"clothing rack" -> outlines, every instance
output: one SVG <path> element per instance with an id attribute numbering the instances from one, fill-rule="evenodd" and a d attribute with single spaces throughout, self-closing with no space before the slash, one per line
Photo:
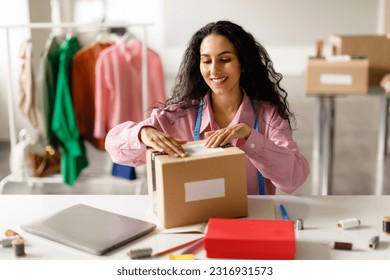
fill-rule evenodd
<path id="1" fill-rule="evenodd" d="M 148 80 L 147 41 L 147 27 L 151 26 L 151 23 L 96 23 L 83 23 L 65 22 L 61 23 L 39 22 L 34 23 L 9 25 L 0 25 L 0 29 L 5 30 L 6 40 L 7 71 L 8 75 L 7 80 L 7 96 L 10 138 L 10 142 L 11 154 L 17 143 L 17 134 L 15 121 L 14 102 L 14 97 L 13 80 L 11 64 L 11 52 L 10 31 L 16 29 L 67 29 L 71 31 L 76 28 L 83 28 L 83 32 L 87 29 L 92 31 L 104 28 L 128 28 L 133 27 L 140 28 L 142 31 L 141 39 L 142 47 L 142 106 L 144 114 L 144 118 L 146 118 L 148 114 Z M 12 173 L 0 181 L 0 194 L 2 194 L 5 184 L 9 182 L 24 182 L 31 186 L 41 183 L 63 183 L 62 176 L 36 177 L 26 177 L 16 176 Z M 142 192 L 139 188 L 136 192 Z M 101 176 L 99 173 L 97 176 Z"/>

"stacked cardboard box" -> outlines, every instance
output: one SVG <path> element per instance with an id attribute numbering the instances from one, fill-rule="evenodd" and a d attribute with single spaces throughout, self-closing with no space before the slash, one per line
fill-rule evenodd
<path id="1" fill-rule="evenodd" d="M 307 63 L 306 78 L 306 93 L 311 94 L 363 94 L 368 92 L 368 75 L 369 63 L 368 58 L 360 57 L 358 58 L 352 58 L 348 61 L 329 61 L 323 58 L 310 58 Z"/>
<path id="2" fill-rule="evenodd" d="M 369 85 L 378 87 L 383 76 L 390 73 L 390 39 L 388 35 L 330 35 L 330 45 L 333 55 L 341 55 L 345 54 L 353 56 L 367 56 L 369 60 Z"/>

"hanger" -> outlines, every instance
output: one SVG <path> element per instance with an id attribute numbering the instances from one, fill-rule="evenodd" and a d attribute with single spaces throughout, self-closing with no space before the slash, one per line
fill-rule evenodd
<path id="1" fill-rule="evenodd" d="M 107 28 L 101 28 L 98 32 L 95 37 L 95 41 L 99 42 L 100 43 L 106 43 L 109 39 L 109 34 L 107 30 Z"/>
<path id="2" fill-rule="evenodd" d="M 136 36 L 132 33 L 130 31 L 126 31 L 120 38 L 120 42 L 122 42 L 126 43 L 131 41 L 132 40 L 136 39 Z"/>
<path id="3" fill-rule="evenodd" d="M 73 36 L 73 31 L 71 27 L 69 27 L 66 34 L 66 38 L 67 40 L 72 38 Z"/>
<path id="4" fill-rule="evenodd" d="M 114 43 L 118 41 L 118 36 L 115 34 L 109 31 L 110 30 L 106 28 L 102 28 L 96 35 L 95 40 L 96 41 L 100 43 Z"/>

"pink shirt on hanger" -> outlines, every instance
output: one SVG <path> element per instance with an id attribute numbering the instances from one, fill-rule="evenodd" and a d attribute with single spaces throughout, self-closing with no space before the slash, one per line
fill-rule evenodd
<path id="1" fill-rule="evenodd" d="M 94 136 L 98 138 L 104 138 L 109 130 L 116 125 L 128 120 L 140 121 L 143 119 L 142 102 L 142 43 L 138 40 L 133 40 L 127 43 L 121 42 L 116 44 L 104 50 L 100 53 L 97 61 L 95 70 L 96 74 L 95 115 L 95 121 Z M 148 49 L 148 106 L 156 105 L 156 102 L 165 102 L 166 98 L 163 70 L 160 58 L 156 52 Z"/>
<path id="2" fill-rule="evenodd" d="M 258 109 L 259 132 L 253 130 L 247 140 L 232 141 L 232 145 L 237 146 L 246 153 L 247 183 L 248 194 L 258 194 L 258 173 L 256 169 L 260 170 L 265 180 L 265 194 L 275 194 L 276 188 L 284 192 L 291 193 L 304 183 L 310 172 L 310 168 L 306 159 L 299 151 L 287 121 L 280 117 L 275 107 L 266 102 L 262 102 Z M 139 123 L 128 121 L 116 126 L 107 134 L 105 146 L 113 161 L 120 164 L 138 166 L 146 163 L 145 153 L 146 145 L 141 142 L 138 137 L 141 128 L 145 126 L 152 126 L 161 131 L 180 139 L 193 140 L 197 110 L 187 109 L 188 110 L 177 109 L 177 105 L 172 105 L 170 112 L 159 109 L 154 109 L 150 117 Z M 243 100 L 234 118 L 229 126 L 239 123 L 246 123 L 253 127 L 255 120 L 254 112 L 249 98 L 245 93 Z M 200 130 L 200 139 L 205 139 L 204 132 L 219 129 L 219 125 L 215 122 L 209 95 L 205 97 Z"/>

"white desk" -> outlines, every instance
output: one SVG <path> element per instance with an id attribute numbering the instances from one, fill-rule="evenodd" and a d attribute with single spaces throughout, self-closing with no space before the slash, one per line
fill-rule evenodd
<path id="1" fill-rule="evenodd" d="M 390 236 L 385 236 L 382 232 L 382 221 L 384 216 L 390 215 L 390 196 L 321 196 L 305 197 L 283 196 L 254 196 L 249 198 L 250 202 L 249 215 L 254 216 L 252 205 L 259 203 L 264 199 L 274 199 L 277 218 L 280 219 L 279 204 L 283 203 L 292 219 L 303 218 L 305 230 L 296 231 L 297 249 L 296 259 L 390 259 Z M 159 251 L 199 237 L 201 234 L 170 234 L 152 233 L 128 244 L 104 256 L 96 256 L 26 233 L 19 228 L 21 224 L 46 215 L 78 203 L 83 203 L 120 214 L 151 221 L 152 217 L 148 208 L 148 196 L 141 196 L 98 195 L 92 196 L 82 195 L 78 196 L 68 195 L 59 196 L 43 195 L 0 195 L 0 230 L 1 234 L 7 229 L 12 229 L 20 233 L 26 240 L 26 256 L 22 259 L 53 259 L 62 260 L 105 259 L 128 260 L 126 253 L 131 249 L 151 246 L 154 250 Z M 361 219 L 362 224 L 358 229 L 341 230 L 337 228 L 337 220 L 355 217 Z M 344 251 L 332 249 L 334 241 L 353 243 L 353 251 Z M 12 248 L 0 248 L 0 259 L 16 260 Z M 375 235 L 379 235 L 381 240 L 378 248 L 374 250 L 368 249 L 368 240 Z M 205 258 L 205 250 L 197 252 L 196 258 Z"/>

